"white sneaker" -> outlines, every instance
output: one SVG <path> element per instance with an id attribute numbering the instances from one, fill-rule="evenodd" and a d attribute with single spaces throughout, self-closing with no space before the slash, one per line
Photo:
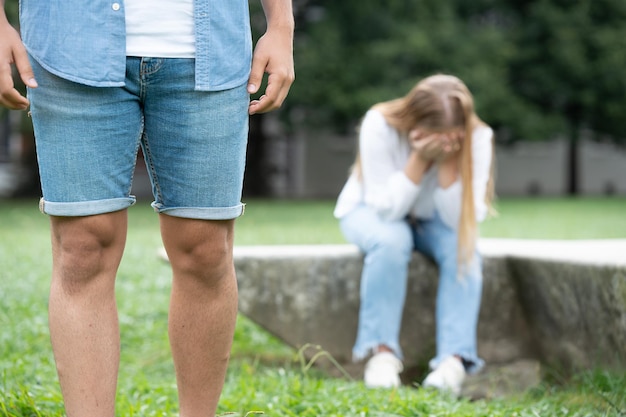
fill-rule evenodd
<path id="1" fill-rule="evenodd" d="M 460 359 L 451 355 L 450 357 L 441 362 L 438 367 L 427 376 L 423 382 L 422 387 L 432 387 L 442 391 L 450 392 L 451 393 L 458 397 L 461 392 L 462 385 L 466 375 L 465 369 Z"/>
<path id="2" fill-rule="evenodd" d="M 402 362 L 393 354 L 389 352 L 380 352 L 375 354 L 368 361 L 365 367 L 364 380 L 366 387 L 371 388 L 389 388 L 398 387 L 400 384 L 400 380 L 399 375 L 403 368 Z"/>

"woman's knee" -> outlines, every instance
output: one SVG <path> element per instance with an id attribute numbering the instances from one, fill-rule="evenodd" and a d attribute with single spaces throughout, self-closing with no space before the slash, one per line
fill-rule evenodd
<path id="1" fill-rule="evenodd" d="M 368 250 L 364 252 L 366 253 L 365 260 L 366 264 L 380 263 L 384 264 L 386 268 L 394 269 L 399 268 L 405 268 L 410 262 L 413 249 L 411 239 L 402 236 L 402 234 L 388 232 L 384 232 L 372 237 L 372 240 L 368 246 Z"/>

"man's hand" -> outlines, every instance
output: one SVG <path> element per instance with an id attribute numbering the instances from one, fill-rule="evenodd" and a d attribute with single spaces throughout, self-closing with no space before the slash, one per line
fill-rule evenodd
<path id="1" fill-rule="evenodd" d="M 295 79 L 293 56 L 293 18 L 291 10 L 291 1 L 273 0 L 262 0 L 264 9 L 268 20 L 268 28 L 266 32 L 258 41 L 254 51 L 250 76 L 248 83 L 248 92 L 253 95 L 259 90 L 264 74 L 268 74 L 267 86 L 265 92 L 259 99 L 250 101 L 249 114 L 262 113 L 274 110 L 281 106 L 289 91 L 291 85 Z"/>
<path id="2" fill-rule="evenodd" d="M 24 110 L 28 108 L 29 104 L 28 99 L 20 94 L 15 87 L 12 74 L 12 66 L 15 65 L 23 82 L 29 87 L 33 88 L 37 87 L 33 72 L 29 62 L 26 50 L 16 30 L 9 24 L 4 15 L 3 10 L 0 10 L 0 105 L 15 110 Z"/>

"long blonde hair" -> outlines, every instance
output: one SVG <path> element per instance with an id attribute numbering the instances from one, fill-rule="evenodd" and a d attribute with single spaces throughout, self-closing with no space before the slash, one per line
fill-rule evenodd
<path id="1" fill-rule="evenodd" d="M 416 127 L 431 133 L 444 132 L 463 129 L 465 134 L 461 149 L 460 171 L 462 187 L 461 213 L 458 230 L 458 263 L 468 263 L 472 259 L 478 235 L 477 228 L 473 190 L 472 144 L 474 129 L 479 126 L 487 126 L 475 113 L 473 96 L 465 85 L 457 76 L 438 74 L 426 78 L 417 83 L 406 96 L 378 104 L 373 107 L 381 112 L 389 125 L 395 128 L 402 135 L 408 137 L 409 131 Z M 494 167 L 493 154 L 485 201 L 491 215 L 496 213 L 493 208 L 494 192 Z M 360 175 L 360 158 L 357 152 L 357 158 L 353 167 Z"/>

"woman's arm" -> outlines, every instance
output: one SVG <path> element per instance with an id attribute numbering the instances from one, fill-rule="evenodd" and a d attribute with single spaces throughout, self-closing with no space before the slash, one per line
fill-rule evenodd
<path id="1" fill-rule="evenodd" d="M 414 203 L 420 191 L 420 178 L 425 168 L 416 156 L 410 156 L 410 149 L 406 139 L 400 136 L 396 130 L 388 124 L 380 111 L 371 109 L 365 116 L 361 125 L 359 135 L 359 147 L 361 167 L 361 179 L 363 186 L 365 203 L 377 211 L 382 218 L 389 220 L 397 220 L 405 217 Z M 407 158 L 413 160 L 407 163 Z"/>
<path id="2" fill-rule="evenodd" d="M 406 172 L 409 177 L 418 179 L 417 184 L 421 179 L 421 175 L 435 163 L 438 168 L 438 179 L 440 187 L 446 188 L 456 181 L 459 172 L 458 168 L 462 137 L 462 134 L 452 133 L 430 134 L 424 137 L 417 128 L 408 133 L 412 149 L 412 153 L 408 163 Z M 410 177 L 412 173 L 415 177 Z"/>
<path id="3" fill-rule="evenodd" d="M 404 171 L 407 177 L 415 184 L 420 184 L 424 173 L 432 166 L 433 160 L 437 153 L 437 138 L 433 135 L 426 137 L 421 137 L 421 133 L 418 129 L 414 129 L 409 132 L 409 142 L 411 146 L 411 152 L 407 161 Z"/>
<path id="4" fill-rule="evenodd" d="M 489 127 L 481 127 L 476 130 L 472 149 L 473 175 L 473 187 L 476 216 L 478 222 L 483 221 L 487 216 L 488 212 L 488 208 L 485 200 L 489 181 L 492 174 L 492 170 L 493 156 L 495 151 L 493 137 L 493 130 Z"/>

